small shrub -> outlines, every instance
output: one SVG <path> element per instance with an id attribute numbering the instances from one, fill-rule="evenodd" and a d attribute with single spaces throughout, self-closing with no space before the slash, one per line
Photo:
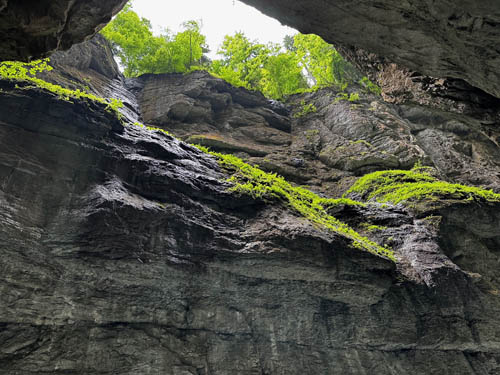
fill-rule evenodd
<path id="1" fill-rule="evenodd" d="M 377 85 L 368 79 L 368 77 L 364 76 L 359 82 L 365 89 L 366 91 L 374 94 L 380 96 L 382 92 L 381 88 Z"/>
<path id="2" fill-rule="evenodd" d="M 304 116 L 308 114 L 317 112 L 317 110 L 316 106 L 312 103 L 308 103 L 306 104 L 305 100 L 302 100 L 301 103 L 301 107 L 300 111 L 294 114 L 293 117 L 295 118 L 299 118 Z"/>
<path id="3" fill-rule="evenodd" d="M 353 93 L 349 94 L 345 92 L 341 92 L 337 94 L 337 95 L 333 102 L 333 103 L 337 103 L 341 101 L 344 101 L 355 102 L 360 100 L 360 97 L 358 93 Z"/>

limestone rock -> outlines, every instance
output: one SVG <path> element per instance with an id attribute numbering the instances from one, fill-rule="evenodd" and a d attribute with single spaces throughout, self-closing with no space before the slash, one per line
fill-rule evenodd
<path id="1" fill-rule="evenodd" d="M 479 118 L 488 123 L 500 120 L 500 99 L 494 97 L 460 79 L 446 78 L 433 78 L 411 70 L 391 62 L 386 58 L 381 57 L 358 48 L 341 46 L 337 45 L 336 48 L 353 64 L 381 88 L 383 98 L 387 102 L 400 104 L 411 103 L 434 107 L 449 112 L 460 113 Z"/>
<path id="2" fill-rule="evenodd" d="M 185 75 L 181 74 L 145 75 L 135 79 L 131 79 L 138 95 L 140 110 L 144 123 L 164 128 L 184 139 L 188 139 L 219 151 L 243 152 L 255 156 L 263 156 L 277 151 L 277 147 L 290 144 L 291 119 L 281 114 L 279 109 L 275 110 L 276 106 L 259 93 L 240 88 L 236 88 L 206 72 L 201 71 Z"/>

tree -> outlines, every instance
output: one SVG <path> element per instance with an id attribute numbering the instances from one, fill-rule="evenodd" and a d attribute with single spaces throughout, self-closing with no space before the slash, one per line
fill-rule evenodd
<path id="1" fill-rule="evenodd" d="M 249 89 L 257 89 L 259 82 L 262 78 L 262 69 L 270 53 L 269 48 L 265 45 L 250 41 L 243 33 L 239 32 L 232 36 L 226 35 L 222 45 L 217 54 L 222 56 L 222 60 L 215 64 L 213 68 L 214 72 L 224 77 L 229 72 L 235 72 L 228 75 L 232 80 L 236 79 Z"/>
<path id="2" fill-rule="evenodd" d="M 297 34 L 294 38 L 293 46 L 300 59 L 302 65 L 308 74 L 308 78 L 314 82 L 313 86 L 320 87 L 335 85 L 339 87 L 344 87 L 350 82 L 356 81 L 358 74 L 352 66 L 335 50 L 334 46 L 327 43 L 319 36 L 312 34 Z"/>
<path id="3" fill-rule="evenodd" d="M 241 32 L 231 36 L 226 36 L 218 53 L 223 58 L 213 62 L 210 71 L 234 85 L 260 91 L 268 97 L 277 99 L 295 92 L 299 89 L 307 87 L 307 83 L 302 74 L 296 54 L 292 52 L 282 52 L 279 45 L 270 43 L 266 45 L 251 41 Z"/>
<path id="4" fill-rule="evenodd" d="M 308 88 L 307 80 L 302 73 L 302 67 L 300 66 L 298 56 L 292 52 L 286 52 L 273 55 L 269 57 L 263 69 L 263 78 L 261 81 L 261 91 L 267 96 L 276 99 L 280 99 L 295 93 L 301 89 L 305 89 Z"/>
<path id="5" fill-rule="evenodd" d="M 188 21 L 183 24 L 184 31 L 174 35 L 167 30 L 159 36 L 154 36 L 150 22 L 144 18 L 140 18 L 131 8 L 129 3 L 101 32 L 112 44 L 114 53 L 119 57 L 121 64 L 124 68 L 124 75 L 128 77 L 137 76 L 146 73 L 163 73 L 184 72 L 190 69 L 193 64 L 201 62 L 203 54 L 206 49 L 206 38 L 200 32 L 200 23 L 196 21 Z"/>
<path id="6" fill-rule="evenodd" d="M 208 50 L 205 37 L 201 32 L 201 21 L 187 21 L 182 24 L 183 30 L 176 35 L 167 29 L 158 36 L 153 35 L 151 24 L 146 18 L 140 18 L 128 5 L 101 32 L 111 42 L 114 53 L 119 57 L 126 76 L 130 77 L 148 73 L 164 73 L 185 72 L 195 69 L 204 69 L 234 85 L 260 91 L 269 98 L 280 99 L 303 90 L 335 85 L 343 90 L 349 82 L 354 82 L 361 78 L 352 66 L 343 59 L 333 46 L 322 40 L 319 36 L 299 34 L 285 37 L 282 45 L 272 43 L 264 44 L 249 40 L 242 32 L 226 36 L 218 52 L 220 59 L 213 61 L 208 60 L 204 55 Z"/>
<path id="7" fill-rule="evenodd" d="M 176 35 L 175 38 L 175 43 L 177 44 L 179 52 L 184 56 L 188 57 L 185 61 L 186 70 L 190 68 L 194 65 L 201 65 L 203 54 L 209 51 L 206 42 L 206 37 L 200 33 L 201 25 L 201 21 L 190 20 L 183 23 L 182 25 L 185 31 Z"/>
<path id="8" fill-rule="evenodd" d="M 295 52 L 297 51 L 297 49 L 294 45 L 294 36 L 292 35 L 285 35 L 285 36 L 283 40 L 283 44 L 284 48 L 288 51 Z"/>

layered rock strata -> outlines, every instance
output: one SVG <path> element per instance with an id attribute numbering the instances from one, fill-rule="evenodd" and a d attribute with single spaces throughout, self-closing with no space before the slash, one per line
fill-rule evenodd
<path id="1" fill-rule="evenodd" d="M 332 89 L 290 99 L 289 111 L 245 90 L 234 88 L 205 74 L 148 76 L 126 82 L 113 67 L 97 66 L 88 59 L 66 65 L 56 59 L 47 79 L 73 85 L 88 85 L 92 92 L 124 98 L 124 124 L 101 104 L 85 100 L 65 101 L 46 91 L 13 82 L 0 82 L 0 339 L 0 368 L 7 374 L 373 374 L 496 374 L 500 372 L 500 313 L 499 284 L 500 206 L 493 203 L 444 200 L 421 212 L 402 205 L 336 206 L 331 213 L 368 237 L 395 249 L 397 264 L 355 248 L 344 238 L 312 223 L 276 202 L 271 204 L 229 192 L 228 174 L 212 157 L 163 133 L 131 125 L 137 119 L 226 151 L 232 151 L 255 162 L 275 161 L 266 166 L 281 165 L 296 182 L 314 182 L 315 189 L 329 195 L 341 192 L 360 174 L 378 169 L 411 167 L 417 159 L 434 165 L 443 178 L 498 187 L 496 157 L 498 150 L 495 128 L 486 128 L 474 119 L 421 106 L 394 106 L 366 93 L 357 103 L 337 99 Z M 316 106 L 316 112 L 293 118 L 309 102 Z M 281 142 L 271 143 L 257 134 L 266 131 Z M 335 186 L 328 186 L 327 174 L 334 175 Z M 456 163 L 446 153 L 462 157 Z M 220 144 L 206 136 L 217 134 Z"/>

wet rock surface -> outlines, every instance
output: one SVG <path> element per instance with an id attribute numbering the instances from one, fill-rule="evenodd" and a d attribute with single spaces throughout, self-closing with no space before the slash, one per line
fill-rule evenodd
<path id="1" fill-rule="evenodd" d="M 102 105 L 84 101 L 62 101 L 50 93 L 9 82 L 0 82 L 0 367 L 5 374 L 388 374 L 500 374 L 499 205 L 473 202 L 448 201 L 422 213 L 398 205 L 334 206 L 331 213 L 368 237 L 395 249 L 398 264 L 351 247 L 346 239 L 314 225 L 279 204 L 269 204 L 228 193 L 227 174 L 212 157 L 165 134 L 130 125 L 137 120 L 168 130 L 180 137 L 206 143 L 216 149 L 231 151 L 327 196 L 340 195 L 360 174 L 390 168 L 411 168 L 417 159 L 435 166 L 441 178 L 498 188 L 498 129 L 473 117 L 418 105 L 397 106 L 365 92 L 357 102 L 336 99 L 336 90 L 328 89 L 291 98 L 286 109 L 246 90 L 236 89 L 205 74 L 149 76 L 124 81 L 112 64 L 97 66 L 85 58 L 76 60 L 71 51 L 51 61 L 57 68 L 46 79 L 75 87 L 88 86 L 93 93 L 125 99 L 124 126 Z M 304 116 L 294 116 L 307 103 L 313 103 L 318 110 Z M 101 45 L 74 47 L 77 55 Z M 107 56 L 106 51 L 95 51 L 97 56 Z"/>
<path id="2" fill-rule="evenodd" d="M 500 98 L 500 77 L 497 69 L 499 56 L 498 46 L 500 38 L 500 7 L 495 0 L 474 1 L 470 0 L 454 1 L 450 0 L 430 3 L 423 0 L 408 2 L 390 0 L 381 2 L 321 1 L 317 0 L 308 2 L 277 0 L 243 0 L 248 4 L 304 33 L 315 33 L 335 44 L 354 61 L 363 65 L 362 72 L 374 68 L 384 75 L 382 81 L 390 82 L 385 88 L 390 98 L 395 101 L 421 90 L 443 96 L 445 103 L 449 92 L 460 96 L 465 93 L 462 86 L 468 84 L 496 98 Z M 92 36 L 124 5 L 125 0 L 116 0 L 103 2 L 58 0 L 37 2 L 1 0 L 0 5 L 0 34 L 4 42 L 0 48 L 0 60 L 27 60 L 46 56 L 56 50 L 65 49 Z M 419 95 L 419 100 L 427 100 L 427 95 Z M 403 82 L 408 80 L 415 81 L 409 86 Z"/>
<path id="3" fill-rule="evenodd" d="M 186 75 L 145 76 L 133 81 L 144 123 L 166 129 L 182 139 L 208 146 L 217 151 L 236 153 L 270 171 L 277 172 L 294 181 L 331 196 L 343 193 L 356 176 L 382 169 L 409 169 L 418 161 L 436 168 L 441 179 L 475 185 L 480 185 L 500 191 L 500 149 L 498 145 L 500 134 L 495 124 L 475 117 L 417 104 L 393 105 L 359 87 L 350 90 L 360 94 L 360 99 L 353 102 L 339 99 L 339 92 L 333 88 L 293 97 L 287 103 L 290 113 L 286 116 L 276 113 L 265 100 L 260 100 L 260 107 L 256 106 L 261 97 L 256 93 L 253 101 L 239 103 L 239 95 L 252 95 L 248 91 L 239 89 L 240 94 L 234 95 L 235 87 L 228 91 L 227 84 L 202 72 Z M 298 116 L 303 106 L 313 104 L 317 111 L 303 116 Z"/>

